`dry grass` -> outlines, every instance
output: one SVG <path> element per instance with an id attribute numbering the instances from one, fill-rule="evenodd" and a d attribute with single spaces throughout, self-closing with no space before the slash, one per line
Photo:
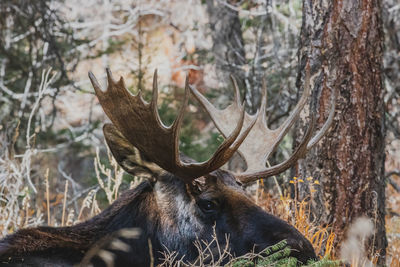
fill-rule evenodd
<path id="1" fill-rule="evenodd" d="M 334 250 L 333 246 L 335 238 L 335 233 L 331 232 L 329 226 L 318 225 L 310 220 L 310 212 L 309 197 L 302 201 L 297 201 L 296 196 L 295 198 L 291 198 L 288 193 L 277 196 L 266 193 L 262 188 L 264 188 L 262 182 L 260 184 L 261 189 L 257 196 L 259 205 L 261 206 L 269 212 L 289 222 L 301 232 L 312 244 L 317 254 L 321 258 L 329 258 L 334 256 Z M 297 192 L 299 184 L 302 183 L 308 187 L 311 194 L 315 191 L 315 187 L 319 185 L 318 181 L 316 181 L 311 177 L 304 179 L 295 177 L 289 182 L 295 186 L 295 192 Z"/>
<path id="2" fill-rule="evenodd" d="M 388 240 L 388 246 L 387 250 L 388 258 L 387 257 L 388 266 L 395 267 L 400 266 L 400 205 L 400 192 L 397 192 L 392 186 L 388 186 L 386 191 L 387 197 L 386 205 L 388 211 L 386 217 L 386 228 Z M 394 177 L 395 182 L 400 185 L 400 177 Z"/>
<path id="3" fill-rule="evenodd" d="M 312 177 L 302 178 L 295 177 L 289 182 L 295 186 L 296 192 L 300 183 L 304 183 L 309 189 L 311 196 L 300 202 L 286 194 L 279 196 L 269 194 L 263 191 L 263 186 L 261 182 L 256 195 L 258 204 L 270 212 L 289 222 L 299 230 L 312 244 L 317 254 L 320 258 L 341 259 L 347 260 L 351 267 L 366 266 L 373 266 L 377 259 L 373 252 L 368 254 L 362 249 L 367 239 L 363 234 L 373 232 L 373 224 L 372 219 L 369 223 L 364 221 L 356 220 L 349 230 L 348 238 L 339 245 L 347 248 L 347 254 L 342 253 L 335 247 L 333 247 L 335 239 L 335 233 L 331 231 L 329 225 L 320 225 L 316 224 L 310 220 L 310 206 L 308 200 L 312 198 L 312 194 L 318 184 Z M 387 200 L 386 202 L 388 213 L 386 217 L 386 229 L 388 238 L 387 259 L 387 266 L 394 267 L 400 266 L 400 217 L 397 212 L 400 206 L 400 193 L 388 185 L 387 192 Z M 397 177 L 397 183 L 400 183 L 400 177 Z"/>
<path id="4" fill-rule="evenodd" d="M 0 231 L 3 236 L 20 228 L 32 226 L 36 226 L 43 223 L 41 211 L 32 212 L 31 203 L 32 196 L 38 193 L 36 188 L 31 179 L 32 169 L 32 159 L 39 153 L 33 146 L 36 134 L 30 132 L 32 119 L 35 113 L 39 108 L 41 100 L 57 74 L 51 75 L 51 69 L 42 72 L 41 82 L 37 92 L 37 96 L 32 108 L 27 124 L 27 129 L 25 138 L 26 146 L 24 153 L 16 155 L 14 149 L 14 145 L 19 137 L 19 120 L 1 127 L 5 129 L 0 132 Z"/>
<path id="5" fill-rule="evenodd" d="M 176 258 L 178 257 L 177 253 L 168 251 L 164 252 L 163 263 L 159 266 L 166 267 L 179 267 L 183 266 L 187 267 L 204 266 L 208 267 L 227 266 L 235 267 L 252 266 L 262 267 L 277 266 L 293 267 L 297 265 L 297 259 L 289 257 L 290 249 L 287 245 L 285 240 L 273 246 L 269 247 L 258 253 L 251 252 L 236 258 L 230 253 L 229 240 L 229 236 L 225 235 L 225 239 L 222 243 L 217 238 L 216 232 L 214 226 L 214 230 L 212 240 L 208 242 L 197 240 L 195 243 L 199 257 L 191 263 L 185 262 L 184 258 Z M 330 266 L 325 264 L 320 266 Z M 308 266 L 316 266 L 311 264 Z"/>
<path id="6" fill-rule="evenodd" d="M 72 204 L 68 205 L 68 201 L 72 196 L 68 197 L 68 180 L 66 181 L 64 191 L 61 200 L 53 204 L 52 194 L 55 190 L 51 185 L 49 173 L 49 169 L 47 169 L 42 177 L 38 171 L 38 175 L 44 184 L 44 192 L 39 191 L 36 193 L 27 186 L 27 173 L 34 169 L 32 165 L 39 153 L 32 153 L 31 148 L 27 149 L 24 154 L 14 155 L 12 151 L 12 146 L 13 142 L 8 140 L 6 132 L 0 132 L 0 197 L 0 225 L 1 237 L 9 234 L 21 228 L 33 227 L 45 224 L 52 226 L 72 225 L 88 218 L 96 215 L 101 212 L 96 198 L 98 190 L 104 190 L 110 204 L 118 197 L 122 179 L 123 171 L 112 158 L 110 153 L 108 153 L 108 160 L 110 161 L 112 169 L 109 169 L 100 163 L 100 157 L 98 153 L 95 159 L 96 175 L 99 185 L 82 196 L 81 204 L 77 213 Z M 14 134 L 15 138 L 18 136 L 18 127 Z M 53 214 L 61 214 L 60 219 Z M 40 199 L 40 195 L 44 195 L 44 200 Z"/>
<path id="7" fill-rule="evenodd" d="M 0 146 L 1 153 L 0 164 L 0 231 L 3 236 L 20 228 L 39 225 L 43 223 L 43 214 L 39 211 L 35 213 L 31 213 L 31 204 L 32 192 L 27 185 L 26 181 L 27 177 L 26 172 L 31 169 L 29 165 L 31 154 L 28 150 L 23 154 L 18 157 L 14 156 L 10 143 L 13 142 L 7 142 L 6 132 L 0 133 L 0 141 L 2 142 Z M 18 131 L 17 130 L 14 136 L 17 136 Z"/>

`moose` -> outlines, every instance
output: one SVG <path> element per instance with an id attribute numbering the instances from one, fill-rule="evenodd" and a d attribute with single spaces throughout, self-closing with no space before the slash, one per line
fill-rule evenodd
<path id="1" fill-rule="evenodd" d="M 268 213 L 254 203 L 244 190 L 243 185 L 283 172 L 306 154 L 326 133 L 331 124 L 334 112 L 333 103 L 327 120 L 318 132 L 313 136 L 316 120 L 315 112 L 311 112 L 311 122 L 300 144 L 290 157 L 281 163 L 266 168 L 266 162 L 300 114 L 310 95 L 310 74 L 307 70 L 303 94 L 292 113 L 279 128 L 272 130 L 267 127 L 265 115 L 266 101 L 266 90 L 258 113 L 251 115 L 245 111 L 236 82 L 233 80 L 235 95 L 233 103 L 224 110 L 217 109 L 195 88 L 186 81 L 183 103 L 174 122 L 169 126 L 165 126 L 159 116 L 157 106 L 158 91 L 156 70 L 153 77 L 152 99 L 149 103 L 143 99 L 140 91 L 135 96 L 127 90 L 122 77 L 117 82 L 107 68 L 108 88 L 104 92 L 93 74 L 89 71 L 89 77 L 102 107 L 111 122 L 104 125 L 103 130 L 106 141 L 115 159 L 126 172 L 133 174 L 136 167 L 135 156 L 138 150 L 150 162 L 159 166 L 160 171 L 154 173 L 152 178 L 143 182 L 135 188 L 125 192 L 111 205 L 96 216 L 84 222 L 68 227 L 43 227 L 21 229 L 0 241 L 0 263 L 15 266 L 71 266 L 79 264 L 91 248 L 109 236 L 124 229 L 139 229 L 134 239 L 123 235 L 118 239 L 126 245 L 123 250 L 113 242 L 109 242 L 102 248 L 112 254 L 113 266 L 148 266 L 161 263 L 161 252 L 173 251 L 187 263 L 193 262 L 199 255 L 194 243 L 197 239 L 209 243 L 214 233 L 220 242 L 228 243 L 232 255 L 238 256 L 254 251 L 258 252 L 285 239 L 291 250 L 291 255 L 304 263 L 311 259 L 317 259 L 311 244 L 301 233 L 288 223 Z M 191 92 L 197 99 L 225 138 L 210 159 L 204 162 L 196 162 L 179 151 L 179 133 Z M 248 164 L 244 173 L 235 173 L 220 168 L 238 151 Z M 91 261 L 96 266 L 105 266 L 104 262 L 99 259 Z"/>

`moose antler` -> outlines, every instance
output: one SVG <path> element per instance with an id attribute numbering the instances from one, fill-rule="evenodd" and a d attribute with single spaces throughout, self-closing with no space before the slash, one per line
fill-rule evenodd
<path id="1" fill-rule="evenodd" d="M 246 183 L 281 173 L 290 167 L 300 158 L 304 157 L 307 152 L 318 142 L 327 131 L 332 123 L 335 109 L 335 104 L 336 92 L 332 94 L 332 106 L 327 120 L 319 132 L 311 140 L 316 121 L 314 112 L 311 115 L 311 122 L 305 135 L 299 146 L 289 158 L 282 163 L 266 168 L 267 160 L 271 154 L 277 147 L 290 128 L 297 119 L 301 111 L 305 105 L 310 94 L 310 72 L 308 67 L 307 69 L 304 90 L 302 96 L 291 114 L 280 127 L 274 130 L 269 129 L 266 122 L 266 87 L 263 88 L 263 97 L 260 111 L 262 116 L 254 115 L 250 115 L 246 112 L 244 120 L 244 128 L 248 127 L 250 122 L 255 118 L 256 122 L 251 131 L 238 150 L 245 160 L 247 164 L 247 170 L 243 173 L 234 175 L 239 181 Z M 239 91 L 235 79 L 231 76 L 232 82 L 234 87 L 235 101 L 223 110 L 218 110 L 201 94 L 194 87 L 190 86 L 192 92 L 210 116 L 218 129 L 225 136 L 232 131 L 234 122 L 238 121 L 237 111 L 240 107 L 239 100 Z"/>
<path id="2" fill-rule="evenodd" d="M 115 126 L 131 144 L 137 148 L 155 163 L 167 171 L 174 174 L 183 179 L 189 181 L 209 173 L 219 168 L 227 162 L 245 139 L 257 120 L 246 122 L 246 129 L 242 129 L 245 117 L 244 105 L 238 105 L 237 110 L 240 114 L 236 126 L 233 127 L 231 132 L 225 132 L 226 139 L 218 148 L 211 158 L 207 161 L 199 163 L 195 162 L 182 162 L 179 155 L 179 133 L 186 107 L 187 107 L 190 93 L 189 88 L 188 79 L 186 79 L 184 98 L 183 104 L 175 120 L 172 125 L 168 127 L 164 125 L 160 119 L 157 108 L 157 98 L 158 94 L 157 81 L 157 71 L 155 71 L 153 79 L 153 91 L 151 103 L 147 103 L 141 96 L 141 91 L 136 95 L 132 95 L 126 88 L 122 76 L 118 82 L 114 81 L 111 71 L 107 68 L 108 87 L 105 92 L 102 91 L 98 82 L 93 74 L 89 71 L 89 77 L 94 88 L 99 101 L 105 112 Z"/>

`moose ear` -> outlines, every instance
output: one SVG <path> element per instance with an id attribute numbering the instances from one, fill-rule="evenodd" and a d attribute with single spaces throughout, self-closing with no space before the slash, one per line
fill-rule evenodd
<path id="1" fill-rule="evenodd" d="M 160 175 L 163 171 L 159 166 L 152 162 L 145 160 L 137 148 L 131 144 L 115 126 L 110 123 L 108 123 L 103 126 L 103 131 L 107 144 L 111 151 L 113 156 L 121 167 L 127 172 L 133 175 L 138 175 L 139 173 L 143 173 Z"/>

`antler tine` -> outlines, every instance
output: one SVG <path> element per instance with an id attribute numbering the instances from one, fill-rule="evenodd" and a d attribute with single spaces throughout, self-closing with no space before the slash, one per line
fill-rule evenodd
<path id="1" fill-rule="evenodd" d="M 315 144 L 319 142 L 319 141 L 326 133 L 330 127 L 333 121 L 334 116 L 335 112 L 335 106 L 337 95 L 337 91 L 336 87 L 332 90 L 331 103 L 331 108 L 327 119 L 323 126 L 321 128 L 319 132 L 312 138 L 307 146 L 307 150 L 310 150 Z"/>
<path id="2" fill-rule="evenodd" d="M 261 171 L 248 174 L 245 173 L 241 174 L 236 174 L 236 179 L 243 183 L 247 183 L 256 181 L 260 179 L 267 178 L 274 175 L 281 173 L 289 168 L 300 158 L 304 157 L 308 150 L 307 145 L 312 136 L 313 131 L 315 127 L 316 118 L 313 113 L 311 120 L 311 124 L 308 128 L 306 133 L 303 139 L 300 144 L 292 155 L 288 159 L 283 162 Z"/>
<path id="3" fill-rule="evenodd" d="M 280 173 L 291 167 L 298 159 L 303 158 L 310 149 L 325 135 L 332 124 L 335 112 L 335 106 L 337 90 L 336 91 L 336 87 L 332 92 L 331 99 L 331 106 L 328 118 L 317 134 L 312 138 L 312 134 L 315 127 L 316 121 L 315 110 L 312 111 L 311 125 L 308 129 L 304 137 L 299 146 L 296 150 L 290 157 L 290 158 L 283 162 L 261 171 L 257 172 L 240 174 L 236 175 L 237 179 L 244 183 L 252 182 L 261 179 L 269 177 Z M 306 81 L 306 85 L 304 86 L 309 86 L 309 71 L 308 71 Z"/>
<path id="4" fill-rule="evenodd" d="M 273 147 L 272 151 L 276 150 L 275 149 L 279 144 L 283 138 L 297 119 L 305 105 L 306 104 L 311 92 L 310 79 L 310 69 L 308 68 L 307 67 L 306 72 L 304 90 L 302 95 L 296 106 L 292 112 L 282 125 L 273 131 L 276 133 L 277 137 L 273 146 Z"/>
<path id="5" fill-rule="evenodd" d="M 334 114 L 334 98 L 332 101 L 332 108 L 328 119 L 320 131 L 315 137 L 311 139 L 314 125 L 310 126 L 305 138 L 302 142 L 299 147 L 289 159 L 282 163 L 266 169 L 266 162 L 268 158 L 278 145 L 299 116 L 307 101 L 311 92 L 310 79 L 310 68 L 307 64 L 304 91 L 302 96 L 294 109 L 290 115 L 281 126 L 274 130 L 269 129 L 266 123 L 266 89 L 263 85 L 263 96 L 260 111 L 262 116 L 256 116 L 256 121 L 254 126 L 243 143 L 238 149 L 238 151 L 246 161 L 247 165 L 247 170 L 242 174 L 236 175 L 245 181 L 252 181 L 257 179 L 247 177 L 252 177 L 265 178 L 269 176 L 283 171 L 291 166 L 296 160 L 304 155 L 313 145 L 319 141 L 329 128 L 332 122 Z M 232 121 L 237 121 L 236 112 L 239 108 L 235 102 L 223 110 L 218 110 L 203 96 L 195 89 L 191 88 L 194 95 L 211 117 L 217 127 L 225 137 L 232 131 Z M 254 115 L 253 116 L 246 113 L 244 127 L 248 126 Z M 315 123 L 314 113 L 312 115 L 312 122 Z M 235 93 L 237 91 L 237 87 L 234 82 Z"/>
<path id="6" fill-rule="evenodd" d="M 227 149 L 231 149 L 233 152 L 229 154 L 229 158 L 230 158 L 247 136 L 249 132 L 254 125 L 256 120 L 253 120 L 249 127 L 246 128 L 246 129 L 240 136 L 237 141 L 236 139 L 240 132 L 242 128 L 244 121 L 245 115 L 245 111 L 243 107 L 240 116 L 239 121 L 236 127 L 229 137 L 226 138 L 224 142 L 220 145 L 219 149 L 215 152 L 215 155 L 219 155 L 222 152 Z M 231 148 L 229 147 L 234 143 L 233 147 Z"/>
<path id="7" fill-rule="evenodd" d="M 103 92 L 100 85 L 97 80 L 93 73 L 89 71 L 88 75 L 94 89 L 97 96 L 103 95 L 102 94 Z"/>
<path id="8" fill-rule="evenodd" d="M 244 103 L 240 103 L 240 94 L 237 85 L 236 81 L 231 74 L 231 80 L 234 87 L 234 100 L 232 104 L 227 107 L 223 110 L 219 110 L 212 105 L 194 86 L 189 86 L 192 93 L 198 101 L 207 112 L 213 121 L 215 125 L 222 134 L 226 139 L 231 133 L 235 132 L 235 123 L 242 121 L 242 113 L 243 115 L 243 123 L 245 130 L 251 125 L 253 121 L 253 117 L 257 118 L 257 116 L 250 116 L 245 112 L 244 107 Z"/>
<path id="9" fill-rule="evenodd" d="M 156 68 L 153 75 L 153 79 L 152 96 L 151 103 L 150 103 L 153 113 L 157 113 L 158 114 L 157 104 L 158 96 L 158 91 L 157 70 Z"/>
<path id="10" fill-rule="evenodd" d="M 165 130 L 167 128 L 162 122 L 159 115 L 157 106 L 158 94 L 158 83 L 157 79 L 158 77 L 157 73 L 157 69 L 155 69 L 153 77 L 152 96 L 152 98 L 150 104 L 150 108 L 159 127 L 160 128 Z"/>
<path id="11" fill-rule="evenodd" d="M 231 73 L 230 77 L 232 84 L 234 88 L 234 100 L 237 106 L 240 106 L 241 102 L 240 104 L 240 94 L 237 82 L 233 75 Z"/>
<path id="12" fill-rule="evenodd" d="M 116 84 L 113 78 L 110 70 L 107 70 L 108 84 L 108 88 L 104 93 L 100 88 L 100 86 L 92 73 L 88 74 L 100 102 L 105 112 L 119 132 L 134 146 L 155 163 L 165 170 L 176 175 L 184 180 L 189 181 L 209 173 L 217 169 L 226 163 L 246 137 L 254 123 L 250 123 L 246 130 L 242 130 L 245 118 L 243 111 L 232 134 L 222 143 L 212 157 L 207 161 L 201 163 L 193 162 L 182 162 L 179 157 L 179 133 L 186 107 L 187 107 L 189 98 L 189 82 L 187 78 L 186 83 L 184 101 L 177 117 L 173 124 L 169 127 L 164 126 L 159 117 L 157 106 L 157 71 L 155 72 L 153 80 L 153 98 L 150 104 L 145 102 L 142 98 L 140 92 L 136 95 L 130 94 L 125 87 L 122 79 Z"/>
<path id="13" fill-rule="evenodd" d="M 239 112 L 235 112 L 234 115 L 240 114 L 239 120 L 232 120 L 237 121 L 236 126 L 230 133 L 219 147 L 208 162 L 202 163 L 200 164 L 205 165 L 209 165 L 214 166 L 213 168 L 214 170 L 220 167 L 228 161 L 233 155 L 246 138 L 255 124 L 257 119 L 258 112 L 254 119 L 250 121 L 246 121 L 246 115 L 243 103 L 235 106 Z M 194 87 L 189 85 L 189 87 L 193 94 L 197 97 L 203 97 Z M 208 104 L 213 108 L 212 103 L 203 103 Z M 235 103 L 240 103 L 237 98 Z M 248 124 L 243 128 L 245 122 Z M 214 108 L 217 113 L 219 111 Z M 236 125 L 232 123 L 231 125 Z"/>
<path id="14" fill-rule="evenodd" d="M 183 120 L 184 115 L 188 104 L 189 96 L 189 78 L 187 75 L 186 79 L 185 84 L 184 98 L 183 103 L 177 116 L 171 127 L 173 132 L 174 138 L 173 142 L 175 147 L 174 150 L 174 154 L 175 162 L 180 162 L 179 153 L 179 136 L 180 130 Z"/>
<path id="15" fill-rule="evenodd" d="M 261 110 L 257 110 L 256 114 L 254 115 L 254 119 L 251 121 L 249 126 L 245 128 L 246 129 L 242 132 L 240 137 L 236 140 L 232 149 L 235 152 L 246 139 L 246 138 L 251 130 L 252 130 L 258 119 Z M 242 108 L 243 108 L 242 114 L 240 120 L 241 121 L 240 124 L 243 125 L 246 113 L 244 108 L 244 104 L 242 104 Z"/>
<path id="16" fill-rule="evenodd" d="M 262 117 L 261 119 L 264 124 L 267 125 L 266 111 L 267 101 L 267 89 L 265 77 L 263 77 L 262 84 L 262 100 L 260 108 L 261 113 Z"/>
<path id="17" fill-rule="evenodd" d="M 113 80 L 113 76 L 111 70 L 108 68 L 106 68 L 107 79 L 108 83 L 108 88 L 111 89 L 112 89 L 114 84 L 116 83 L 114 79 Z"/>

